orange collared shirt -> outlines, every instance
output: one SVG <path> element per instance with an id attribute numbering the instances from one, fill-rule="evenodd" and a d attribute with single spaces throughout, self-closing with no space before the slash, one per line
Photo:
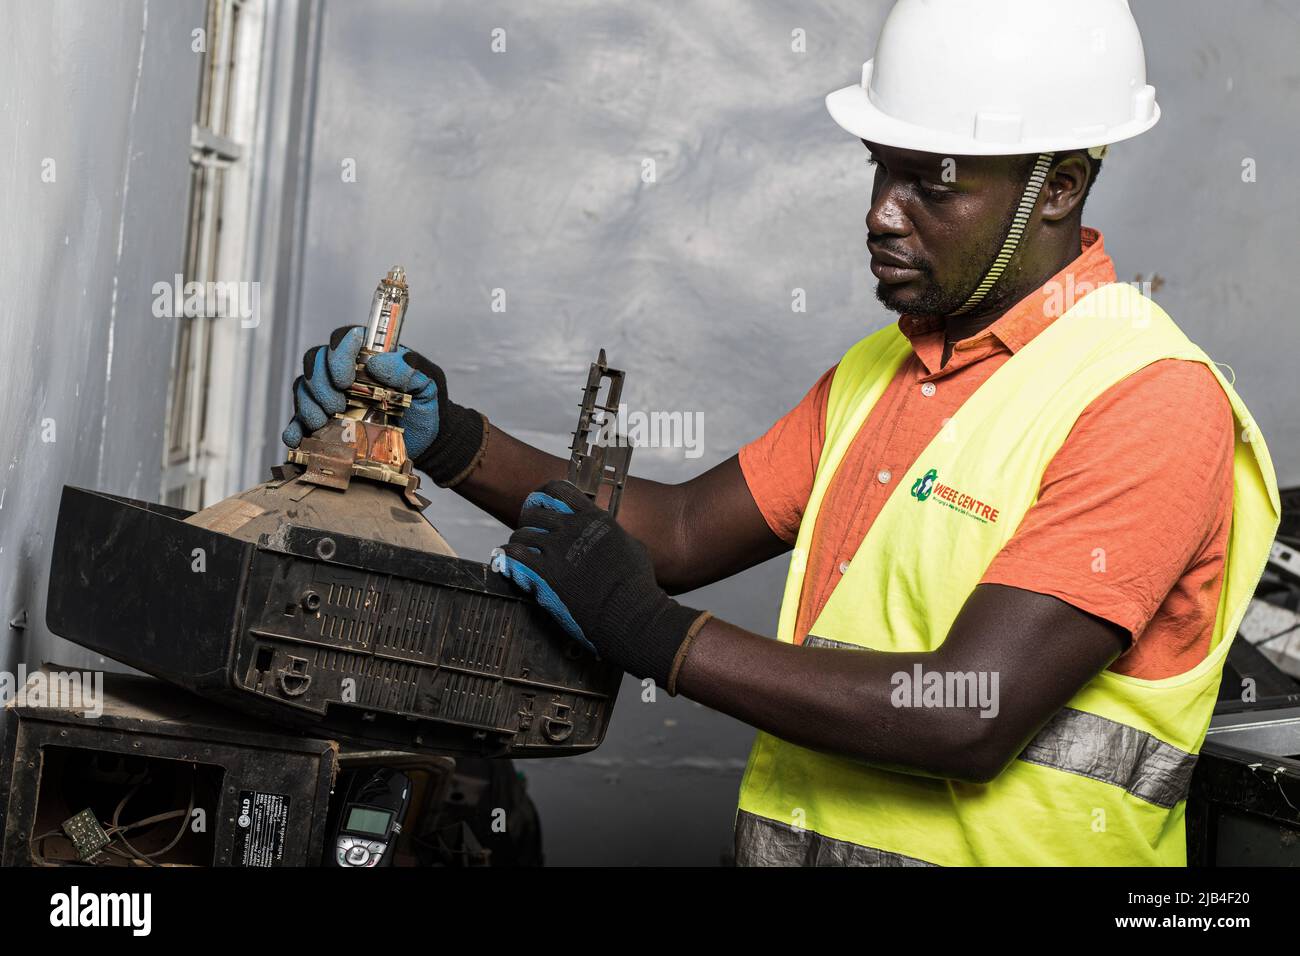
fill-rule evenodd
<path id="1" fill-rule="evenodd" d="M 1129 630 L 1134 644 L 1110 666 L 1113 671 L 1151 680 L 1176 675 L 1195 667 L 1207 654 L 1216 613 L 1231 515 L 1234 427 L 1230 403 L 1210 371 L 1201 364 L 1166 359 L 1138 371 L 1108 389 L 1085 410 L 1044 473 L 1037 501 L 981 579 L 1053 596 Z M 828 488 L 811 545 L 795 634 L 801 644 L 887 499 L 943 424 L 1001 365 L 1090 289 L 1117 279 L 1099 231 L 1083 229 L 1081 256 L 983 331 L 956 343 L 947 365 L 941 365 L 944 342 L 943 320 L 902 316 L 898 323 L 913 349 L 863 424 Z M 774 533 L 793 545 L 809 497 L 824 438 L 832 367 L 794 409 L 739 453 L 739 461 L 752 495 Z"/>

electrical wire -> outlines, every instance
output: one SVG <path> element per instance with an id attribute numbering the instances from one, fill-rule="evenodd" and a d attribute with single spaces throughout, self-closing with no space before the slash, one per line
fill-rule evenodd
<path id="1" fill-rule="evenodd" d="M 164 855 L 176 846 L 184 836 L 195 805 L 195 784 L 191 782 L 190 793 L 186 809 L 179 811 L 175 810 L 156 815 L 134 823 L 124 825 L 119 822 L 120 816 L 126 805 L 143 784 L 143 782 L 130 789 L 117 805 L 112 818 L 112 830 L 105 830 L 109 836 L 118 840 L 137 858 L 148 865 L 159 866 L 155 858 Z M 125 832 L 167 821 L 165 820 L 179 818 L 183 821 L 176 834 L 169 843 L 162 848 L 151 853 L 141 853 L 125 836 Z"/>
<path id="2" fill-rule="evenodd" d="M 1259 648 L 1266 644 L 1292 633 L 1300 628 L 1300 621 L 1282 630 L 1253 644 L 1254 648 Z"/>
<path id="3" fill-rule="evenodd" d="M 102 853 L 108 853 L 132 863 L 140 863 L 156 867 L 162 865 L 155 859 L 168 853 L 183 839 L 196 803 L 196 785 L 192 780 L 187 807 L 183 810 L 171 810 L 130 823 L 122 824 L 119 820 L 125 807 L 138 791 L 151 780 L 146 776 L 127 791 L 115 808 L 109 824 L 99 823 L 110 840 L 107 844 L 81 862 L 95 866 L 94 859 Z M 126 836 L 127 832 L 158 824 L 171 819 L 181 819 L 181 825 L 173 838 L 163 848 L 144 854 L 134 846 Z M 54 829 L 34 838 L 29 842 L 35 845 L 34 857 L 45 858 L 44 841 L 57 836 L 67 839 L 67 834 L 60 829 Z M 120 842 L 122 847 L 114 846 L 114 842 Z"/>

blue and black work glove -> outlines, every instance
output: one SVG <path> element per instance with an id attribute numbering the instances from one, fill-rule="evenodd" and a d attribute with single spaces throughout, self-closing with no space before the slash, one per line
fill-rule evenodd
<path id="1" fill-rule="evenodd" d="M 652 678 L 656 684 L 675 695 L 676 675 L 691 641 L 710 614 L 678 604 L 657 584 L 650 555 L 644 545 L 621 528 L 612 517 L 569 482 L 552 481 L 525 499 L 518 528 L 504 547 L 493 552 L 492 567 L 535 598 L 569 635 L 603 658 L 639 678 Z"/>
<path id="2" fill-rule="evenodd" d="M 442 487 L 451 487 L 468 475 L 481 457 L 486 439 L 487 419 L 476 410 L 461 406 L 449 400 L 445 375 L 439 366 L 401 345 L 395 352 L 375 354 L 366 361 L 365 370 L 379 385 L 411 394 L 412 402 L 401 419 L 407 451 L 414 464 Z M 347 326 L 334 330 L 328 346 L 316 346 L 304 353 L 303 372 L 293 383 L 295 414 L 281 438 L 289 448 L 297 448 L 304 437 L 324 426 L 332 416 L 346 410 L 346 390 L 354 383 L 356 360 L 364 344 L 365 330 L 362 326 Z"/>

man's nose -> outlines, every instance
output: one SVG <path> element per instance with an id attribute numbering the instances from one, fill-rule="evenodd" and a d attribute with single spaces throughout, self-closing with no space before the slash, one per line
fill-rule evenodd
<path id="1" fill-rule="evenodd" d="M 912 230 L 910 222 L 904 213 L 896 191 L 887 185 L 874 196 L 865 221 L 870 235 L 908 236 Z"/>

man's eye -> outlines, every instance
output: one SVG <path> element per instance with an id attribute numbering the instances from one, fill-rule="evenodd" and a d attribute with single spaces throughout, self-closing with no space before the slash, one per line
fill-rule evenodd
<path id="1" fill-rule="evenodd" d="M 921 180 L 918 184 L 922 192 L 928 197 L 934 199 L 943 199 L 947 198 L 953 194 L 953 190 L 946 187 L 931 184 Z"/>
<path id="2" fill-rule="evenodd" d="M 868 156 L 866 159 L 866 165 L 869 167 L 874 167 L 878 165 L 877 160 L 872 156 Z"/>

